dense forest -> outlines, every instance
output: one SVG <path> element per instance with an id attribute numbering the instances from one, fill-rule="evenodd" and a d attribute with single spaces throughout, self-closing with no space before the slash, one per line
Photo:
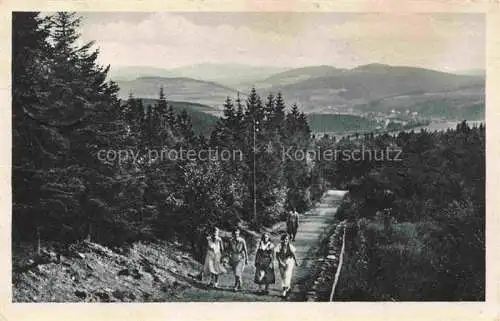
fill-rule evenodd
<path id="1" fill-rule="evenodd" d="M 348 189 L 350 193 L 339 210 L 339 217 L 349 221 L 345 266 L 342 271 L 339 297 L 349 300 L 484 300 L 485 266 L 485 126 L 471 128 L 464 121 L 456 129 L 443 132 L 402 132 L 397 135 L 366 134 L 338 139 L 327 137 L 314 139 L 306 116 L 297 105 L 287 106 L 281 93 L 261 98 L 254 88 L 244 98 L 228 97 L 224 103 L 224 113 L 210 129 L 195 130 L 194 122 L 204 120 L 189 113 L 188 108 L 169 103 L 163 88 L 158 88 L 158 100 L 143 100 L 131 94 L 125 101 L 118 99 L 118 85 L 106 79 L 109 68 L 98 64 L 99 51 L 93 48 L 93 43 L 81 45 L 78 32 L 80 18 L 72 13 L 56 13 L 47 17 L 27 12 L 13 14 L 12 79 L 12 133 L 13 242 L 54 241 L 63 246 L 75 241 L 86 240 L 109 245 L 122 245 L 140 240 L 173 239 L 190 246 L 195 253 L 203 230 L 214 225 L 227 229 L 240 223 L 257 230 L 281 220 L 284 212 L 292 208 L 304 213 L 320 198 L 326 188 Z M 362 148 L 373 151 L 401 151 L 397 159 L 369 157 L 356 161 L 342 157 L 334 160 L 283 157 L 296 151 L 319 150 L 354 150 Z M 198 155 L 204 150 L 237 151 L 239 157 L 177 158 L 149 157 L 165 150 L 189 150 Z M 134 156 L 120 159 L 100 157 L 121 153 Z"/>
<path id="2" fill-rule="evenodd" d="M 335 141 L 325 137 L 320 142 L 322 148 L 335 148 L 341 150 L 352 150 L 364 148 L 366 154 L 363 161 L 355 162 L 340 159 L 335 163 L 320 161 L 318 168 L 326 174 L 331 184 L 349 189 L 350 193 L 339 210 L 338 215 L 340 219 L 348 219 L 350 226 L 346 251 L 347 261 L 344 267 L 339 285 L 340 297 L 345 300 L 484 300 L 485 278 L 485 126 L 471 128 L 464 120 L 456 129 L 443 132 L 402 132 L 397 135 L 363 135 L 355 139 Z"/>
<path id="3" fill-rule="evenodd" d="M 284 99 L 280 94 L 262 99 L 253 89 L 244 103 L 238 97 L 228 98 L 224 105 L 224 112 L 208 139 L 195 133 L 192 120 L 185 108 L 177 112 L 165 97 L 163 88 L 158 88 L 158 100 L 146 103 L 131 94 L 127 101 L 117 99 L 117 85 L 105 79 L 109 68 L 97 64 L 98 50 L 92 50 L 93 43 L 77 46 L 80 17 L 70 13 L 58 13 L 43 19 L 34 13 L 15 13 L 13 22 L 13 241 L 41 239 L 68 242 L 85 239 L 108 244 L 121 244 L 141 239 L 176 238 L 185 243 L 196 243 L 200 230 L 213 225 L 229 228 L 244 221 L 253 229 L 276 222 L 285 210 L 294 207 L 302 212 L 310 207 L 312 200 L 308 165 L 305 160 L 292 161 L 282 158 L 283 149 L 306 149 L 310 141 L 310 130 L 304 115 L 294 105 L 287 114 Z M 238 158 L 224 160 L 220 157 L 180 159 L 148 157 L 152 151 L 177 150 L 241 150 Z M 114 155 L 123 150 L 139 156 L 114 161 L 101 155 Z"/>
<path id="4" fill-rule="evenodd" d="M 210 113 L 214 109 L 208 106 L 189 102 L 179 101 L 175 101 L 169 100 L 167 104 L 173 108 L 174 113 L 179 114 L 184 110 L 188 113 L 192 123 L 193 130 L 196 135 L 202 135 L 208 138 L 216 125 L 218 121 L 219 117 L 216 116 Z M 158 104 L 158 99 L 141 99 L 143 105 L 146 106 L 150 105 L 153 106 Z"/>

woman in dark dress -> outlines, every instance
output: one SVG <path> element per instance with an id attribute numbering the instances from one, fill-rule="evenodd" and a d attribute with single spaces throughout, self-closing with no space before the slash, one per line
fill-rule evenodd
<path id="1" fill-rule="evenodd" d="M 270 240 L 268 233 L 264 233 L 258 245 L 256 254 L 255 259 L 255 265 L 256 269 L 254 282 L 259 285 L 260 291 L 262 293 L 269 294 L 269 285 L 275 283 L 274 262 L 274 246 Z M 263 285 L 265 287 L 263 292 L 262 289 Z"/>

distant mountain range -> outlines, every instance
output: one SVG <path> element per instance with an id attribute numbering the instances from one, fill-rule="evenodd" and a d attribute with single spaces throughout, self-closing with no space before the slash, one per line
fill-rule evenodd
<path id="1" fill-rule="evenodd" d="M 485 76 L 477 71 L 469 72 L 475 75 L 460 75 L 413 67 L 393 66 L 378 64 L 370 64 L 351 69 L 341 69 L 330 66 L 314 66 L 277 71 L 267 67 L 259 68 L 237 65 L 199 65 L 180 69 L 185 74 L 192 73 L 193 77 L 168 77 L 169 71 L 153 69 L 137 71 L 136 75 L 143 73 L 158 73 L 153 77 L 142 77 L 132 80 L 116 80 L 121 88 L 120 96 L 125 99 L 131 90 L 136 97 L 149 98 L 157 98 L 162 85 L 169 99 L 179 101 L 187 101 L 211 106 L 220 111 L 227 96 L 235 98 L 238 90 L 246 94 L 254 86 L 262 96 L 272 93 L 282 92 L 288 104 L 297 103 L 305 113 L 387 113 L 392 111 L 415 112 L 423 116 L 456 119 L 468 114 L 480 119 L 484 117 Z M 223 85 L 215 80 L 218 76 L 226 84 L 233 82 L 233 86 Z M 128 77 L 132 78 L 134 69 L 130 68 Z"/>
<path id="2" fill-rule="evenodd" d="M 135 98 L 140 98 L 157 99 L 159 96 L 160 88 L 163 87 L 168 100 L 191 102 L 210 106 L 215 109 L 222 110 L 222 106 L 227 96 L 234 97 L 238 94 L 235 90 L 214 82 L 196 80 L 189 78 L 144 77 L 141 77 L 131 81 L 117 81 L 120 88 L 119 97 L 126 99 L 131 92 Z"/>
<path id="3" fill-rule="evenodd" d="M 211 64 L 207 63 L 170 69 L 150 67 L 144 67 L 136 66 L 111 68 L 109 77 L 117 82 L 134 80 L 138 78 L 147 77 L 190 78 L 203 81 L 216 82 L 226 86 L 237 88 L 243 84 L 251 84 L 286 70 L 288 68 L 264 67 L 260 67 L 237 64 Z"/>
<path id="4" fill-rule="evenodd" d="M 292 84 L 304 81 L 315 78 L 334 76 L 340 74 L 347 70 L 343 69 L 338 69 L 334 67 L 325 65 L 315 66 L 298 68 L 292 69 L 279 73 L 273 75 L 261 81 L 259 81 L 252 85 L 258 88 L 264 89 L 265 88 L 271 88 L 277 86 L 283 86 Z"/>
<path id="5" fill-rule="evenodd" d="M 309 113 L 369 111 L 386 113 L 395 110 L 408 110 L 419 113 L 424 112 L 428 116 L 432 116 L 433 112 L 432 108 L 425 107 L 431 103 L 436 106 L 444 103 L 448 109 L 459 109 L 484 103 L 484 90 L 485 82 L 484 77 L 459 75 L 412 67 L 398 67 L 376 64 L 371 64 L 348 70 L 329 70 L 332 74 L 328 76 L 313 77 L 293 83 L 284 85 L 276 84 L 263 90 L 265 92 L 282 92 L 287 101 L 296 103 Z M 450 117 L 455 113 L 451 110 Z"/>
<path id="6" fill-rule="evenodd" d="M 484 69 L 468 69 L 470 70 L 465 70 L 454 72 L 457 74 L 461 75 L 465 75 L 478 76 L 485 77 L 486 73 L 486 70 Z"/>

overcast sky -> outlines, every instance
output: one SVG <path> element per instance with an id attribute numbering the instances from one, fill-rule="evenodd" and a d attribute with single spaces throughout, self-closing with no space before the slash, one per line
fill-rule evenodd
<path id="1" fill-rule="evenodd" d="M 101 52 L 101 63 L 116 66 L 149 66 L 170 68 L 201 63 L 235 63 L 265 66 L 295 67 L 313 65 L 329 65 L 341 68 L 348 68 L 370 63 L 413 66 L 452 71 L 485 68 L 485 17 L 481 14 L 413 14 L 407 15 L 339 13 L 81 13 L 84 18 L 81 33 L 84 40 L 95 40 Z"/>

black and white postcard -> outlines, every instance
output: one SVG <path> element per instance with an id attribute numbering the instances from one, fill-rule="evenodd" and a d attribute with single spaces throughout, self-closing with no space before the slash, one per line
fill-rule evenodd
<path id="1" fill-rule="evenodd" d="M 486 117 L 487 77 L 489 50 L 488 10 L 499 7 L 461 2 L 440 10 L 439 1 L 420 10 L 410 3 L 400 9 L 381 6 L 346 4 L 346 9 L 325 7 L 323 3 L 282 4 L 241 2 L 213 4 L 197 1 L 148 8 L 146 1 L 95 7 L 82 3 L 51 1 L 50 6 L 12 7 L 8 14 L 10 53 L 8 86 L 4 137 L 12 147 L 3 151 L 11 165 L 3 165 L 11 203 L 4 209 L 7 259 L 9 321 L 20 303 L 48 304 L 69 317 L 72 309 L 50 303 L 86 303 L 78 309 L 130 309 L 130 303 L 155 303 L 154 309 L 176 307 L 176 314 L 218 319 L 216 310 L 239 318 L 262 318 L 260 311 L 288 311 L 287 318 L 336 318 L 335 309 L 350 310 L 365 306 L 357 318 L 443 315 L 442 319 L 475 315 L 494 318 L 490 300 L 498 299 L 493 239 L 497 225 L 493 207 L 486 206 L 486 134 L 496 133 L 494 115 Z M 211 302 L 233 302 L 237 308 L 212 307 Z M 155 314 L 144 304 L 144 319 L 166 317 Z M 321 302 L 325 304 L 298 307 L 293 302 Z M 281 304 L 245 305 L 256 302 L 272 302 Z M 188 309 L 182 302 L 200 303 Z M 488 171 L 498 164 L 488 161 Z"/>

